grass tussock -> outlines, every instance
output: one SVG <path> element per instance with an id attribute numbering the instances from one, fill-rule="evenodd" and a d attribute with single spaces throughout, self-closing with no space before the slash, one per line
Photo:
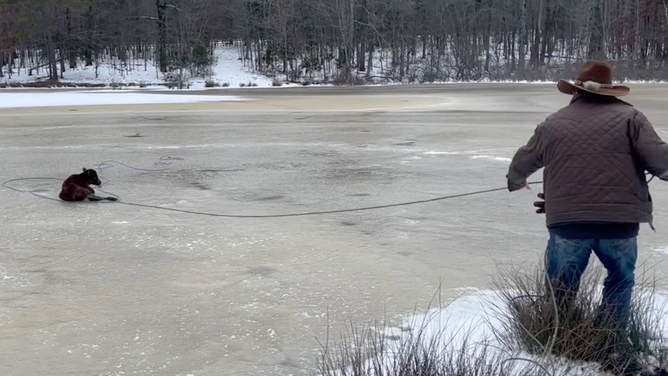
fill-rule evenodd
<path id="1" fill-rule="evenodd" d="M 664 352 L 661 347 L 663 340 L 661 323 L 664 310 L 656 308 L 654 282 L 643 277 L 636 284 L 628 330 L 622 334 L 600 309 L 603 269 L 593 269 L 583 276 L 578 294 L 567 304 L 558 305 L 553 293 L 554 289 L 547 281 L 542 267 L 527 272 L 515 269 L 507 269 L 502 271 L 496 281 L 496 289 L 501 305 L 493 308 L 502 325 L 496 330 L 498 341 L 506 348 L 519 347 L 535 355 L 549 355 L 576 361 L 594 362 L 600 364 L 603 369 L 618 373 L 624 370 L 632 359 L 637 359 L 646 365 L 657 367 L 665 363 L 663 358 Z"/>

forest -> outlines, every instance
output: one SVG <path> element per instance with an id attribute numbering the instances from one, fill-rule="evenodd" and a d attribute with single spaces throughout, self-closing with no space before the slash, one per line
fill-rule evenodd
<path id="1" fill-rule="evenodd" d="M 668 46 L 668 0 L 0 0 L 0 75 L 10 75 L 18 69 L 40 72 L 49 79 L 57 80 L 66 72 L 82 65 L 93 66 L 113 60 L 121 68 L 153 61 L 165 78 L 181 81 L 185 76 L 206 76 L 214 62 L 213 49 L 218 45 L 236 46 L 240 60 L 253 71 L 290 81 L 316 80 L 342 84 L 356 84 L 377 80 L 384 82 L 422 82 L 500 80 L 548 80 L 572 76 L 582 62 L 593 59 L 611 61 L 622 80 L 657 80 L 667 78 Z"/>

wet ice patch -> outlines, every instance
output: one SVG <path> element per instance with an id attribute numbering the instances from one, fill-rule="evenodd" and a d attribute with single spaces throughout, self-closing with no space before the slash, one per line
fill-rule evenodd
<path id="1" fill-rule="evenodd" d="M 219 102 L 236 101 L 243 101 L 247 99 L 236 96 L 181 95 L 148 94 L 142 93 L 124 92 L 120 93 L 72 92 L 59 92 L 55 93 L 43 92 L 36 92 L 34 93 L 0 93 L 0 108 L 52 107 L 57 106 L 63 106 L 108 105 L 154 104 L 177 103 Z"/>
<path id="2" fill-rule="evenodd" d="M 15 280 L 16 278 L 15 276 L 11 275 L 1 266 L 0 267 L 0 281 L 8 281 Z"/>
<path id="3" fill-rule="evenodd" d="M 30 281 L 25 275 L 25 273 L 13 273 L 8 270 L 2 265 L 0 265 L 0 286 L 5 285 L 16 287 L 26 287 L 31 285 Z"/>
<path id="4" fill-rule="evenodd" d="M 505 162 L 509 163 L 513 160 L 510 158 L 502 157 L 486 155 L 476 155 L 471 157 L 473 159 L 480 159 L 489 161 L 500 162 Z"/>
<path id="5" fill-rule="evenodd" d="M 429 152 L 424 152 L 425 155 L 460 155 L 465 153 L 467 152 L 461 152 L 455 151 L 451 152 L 445 151 L 427 151 Z"/>
<path id="6" fill-rule="evenodd" d="M 462 155 L 469 156 L 469 158 L 479 160 L 483 160 L 497 162 L 503 162 L 508 163 L 512 161 L 512 158 L 498 156 L 488 155 L 475 155 L 483 150 L 469 150 L 467 151 L 430 151 L 422 153 L 425 155 Z"/>
<path id="7" fill-rule="evenodd" d="M 654 252 L 663 253 L 668 254 L 668 245 L 665 246 L 660 248 L 653 249 Z"/>

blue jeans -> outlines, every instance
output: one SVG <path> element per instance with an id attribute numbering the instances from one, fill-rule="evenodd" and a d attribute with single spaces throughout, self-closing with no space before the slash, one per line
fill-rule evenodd
<path id="1" fill-rule="evenodd" d="M 592 250 L 606 269 L 608 273 L 604 283 L 602 308 L 617 325 L 620 330 L 626 330 L 630 314 L 632 293 L 634 285 L 634 272 L 637 259 L 637 238 L 614 240 L 590 239 L 583 240 L 563 238 L 550 232 L 550 239 L 548 243 L 546 258 L 547 275 L 554 289 L 558 300 L 562 303 L 569 297 L 573 298 L 579 288 L 581 278 L 588 265 Z"/>

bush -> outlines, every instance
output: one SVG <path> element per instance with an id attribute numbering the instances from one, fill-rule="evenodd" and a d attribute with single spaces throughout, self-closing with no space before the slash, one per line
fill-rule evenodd
<path id="1" fill-rule="evenodd" d="M 226 88 L 230 86 L 230 83 L 228 82 L 224 82 L 222 86 Z"/>
<path id="2" fill-rule="evenodd" d="M 206 80 L 205 83 L 205 87 L 208 88 L 220 87 L 220 85 L 219 83 L 212 80 Z"/>
<path id="3" fill-rule="evenodd" d="M 246 85 L 245 83 L 239 83 L 239 87 L 243 88 L 247 86 Z"/>
<path id="4" fill-rule="evenodd" d="M 660 318 L 654 304 L 652 283 L 645 281 L 636 284 L 628 333 L 620 335 L 612 321 L 602 314 L 599 306 L 601 294 L 600 284 L 602 273 L 601 269 L 594 269 L 583 276 L 578 294 L 568 306 L 557 307 L 556 301 L 553 297 L 553 287 L 546 282 L 545 273 L 541 267 L 529 272 L 522 272 L 516 269 L 503 271 L 497 279 L 496 284 L 499 298 L 504 303 L 504 307 L 495 307 L 496 313 L 503 324 L 503 329 L 497 332 L 497 337 L 505 347 L 520 346 L 531 354 L 552 355 L 576 361 L 594 362 L 602 365 L 603 369 L 619 372 L 626 368 L 629 359 L 639 359 L 656 366 L 663 362 L 660 346 L 661 335 Z"/>
<path id="5" fill-rule="evenodd" d="M 283 86 L 284 83 L 280 80 L 278 79 L 274 79 L 272 82 L 272 86 L 275 87 L 279 87 Z"/>
<path id="6" fill-rule="evenodd" d="M 334 77 L 331 81 L 333 84 L 338 86 L 345 85 L 362 85 L 366 84 L 366 82 L 365 78 L 355 74 L 353 74 L 349 77 L 342 74 L 339 75 Z"/>

